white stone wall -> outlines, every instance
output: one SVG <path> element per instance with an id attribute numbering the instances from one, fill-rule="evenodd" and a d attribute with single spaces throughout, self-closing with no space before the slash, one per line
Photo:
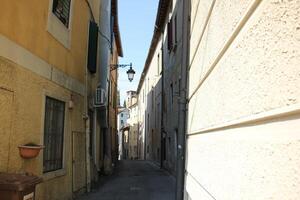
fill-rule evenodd
<path id="1" fill-rule="evenodd" d="M 217 199 L 228 200 L 253 199 L 257 200 L 274 199 L 300 199 L 299 155 L 300 134 L 299 136 L 300 119 L 300 0 L 285 1 L 281 0 L 209 1 L 200 1 L 192 0 L 192 20 L 190 65 L 189 74 L 190 78 L 188 127 L 186 173 L 186 199 Z"/>
<path id="2" fill-rule="evenodd" d="M 138 158 L 137 151 L 138 139 L 137 141 L 138 131 L 138 115 L 137 104 L 133 105 L 129 108 L 129 110 L 130 116 L 128 120 L 128 125 L 130 126 L 129 133 L 129 159 L 136 159 Z"/>
<path id="3" fill-rule="evenodd" d="M 161 52 L 161 41 L 159 41 L 157 45 L 156 50 L 152 59 L 150 65 L 143 82 L 140 90 L 138 94 L 138 111 L 139 129 L 139 133 L 141 140 L 143 144 L 139 147 L 141 151 L 142 155 L 144 155 L 144 151 L 146 151 L 146 159 L 153 160 L 157 159 L 158 162 L 159 158 L 157 158 L 152 154 L 156 154 L 158 146 L 160 146 L 160 140 L 152 141 L 154 137 L 152 137 L 152 129 L 156 130 L 155 131 L 155 136 L 158 133 L 155 127 L 155 113 L 157 112 L 161 113 L 159 108 L 156 106 L 160 99 L 161 91 L 160 83 L 161 75 L 160 76 L 161 68 L 161 57 L 162 59 Z M 149 151 L 147 151 L 147 146 L 148 148 Z M 147 119 L 149 115 L 149 120 Z M 160 54 L 160 57 L 157 55 Z M 152 148 L 155 147 L 156 149 Z"/>
<path id="4" fill-rule="evenodd" d="M 127 125 L 127 121 L 129 117 L 129 110 L 126 108 L 121 108 L 117 116 L 117 121 L 118 137 L 118 142 L 119 146 L 118 148 L 119 154 L 119 158 L 117 159 L 121 160 L 124 153 L 123 150 L 123 132 L 121 129 Z M 123 124 L 121 123 L 123 120 Z"/>

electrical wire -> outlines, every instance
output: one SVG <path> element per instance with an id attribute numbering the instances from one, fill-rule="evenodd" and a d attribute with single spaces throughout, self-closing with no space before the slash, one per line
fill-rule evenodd
<path id="1" fill-rule="evenodd" d="M 104 34 L 100 31 L 100 27 L 98 30 L 98 32 L 100 35 L 101 36 L 108 42 L 110 50 L 112 50 L 112 47 L 110 39 Z M 90 13 L 92 17 L 92 21 L 95 23 L 96 23 L 94 15 L 92 9 L 88 0 L 85 0 L 86 4 L 87 3 Z"/>

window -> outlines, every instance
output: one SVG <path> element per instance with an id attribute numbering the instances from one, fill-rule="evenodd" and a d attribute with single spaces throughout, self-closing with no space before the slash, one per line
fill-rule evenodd
<path id="1" fill-rule="evenodd" d="M 169 90 L 170 94 L 170 104 L 172 107 L 173 103 L 173 83 L 171 83 L 170 86 L 170 92 Z"/>
<path id="2" fill-rule="evenodd" d="M 159 77 L 160 73 L 160 54 L 158 54 L 157 57 L 157 74 Z"/>
<path id="3" fill-rule="evenodd" d="M 115 41 L 114 32 L 114 27 L 115 17 L 113 16 L 111 16 L 111 27 L 110 34 L 111 32 L 110 37 L 111 35 L 110 40 L 111 54 L 113 54 L 114 48 L 113 50 L 114 46 L 114 39 Z"/>
<path id="4" fill-rule="evenodd" d="M 134 153 L 137 153 L 137 146 L 134 146 Z"/>
<path id="5" fill-rule="evenodd" d="M 109 104 L 112 105 L 112 100 L 113 102 L 112 95 L 112 81 L 110 81 L 109 84 Z"/>
<path id="6" fill-rule="evenodd" d="M 115 85 L 113 95 L 113 101 L 114 99 L 113 104 L 113 108 L 116 109 L 117 107 L 117 100 L 118 96 L 117 98 L 116 84 L 115 83 L 114 87 Z"/>
<path id="7" fill-rule="evenodd" d="M 44 142 L 45 148 L 43 152 L 43 171 L 44 173 L 58 170 L 63 168 L 63 151 L 64 133 L 64 129 L 65 103 L 61 101 L 54 99 L 55 98 L 46 97 L 45 113 L 44 130 Z"/>
<path id="8" fill-rule="evenodd" d="M 152 86 L 151 97 L 152 102 L 151 103 L 152 109 L 154 109 L 154 102 L 155 104 L 154 99 L 154 89 Z"/>
<path id="9" fill-rule="evenodd" d="M 177 38 L 178 37 L 177 34 L 177 15 L 175 15 L 174 22 L 174 41 L 175 45 L 174 43 L 175 47 L 176 47 L 178 41 Z"/>
<path id="10" fill-rule="evenodd" d="M 53 6 L 52 11 L 58 18 L 67 28 L 69 27 L 69 23 L 70 9 L 71 0 L 53 0 Z"/>
<path id="11" fill-rule="evenodd" d="M 91 157 L 94 157 L 94 150 L 93 152 L 94 146 L 93 138 L 94 130 L 94 115 L 93 111 L 89 109 L 88 112 L 89 117 L 90 121 L 89 119 L 90 132 L 89 130 L 90 134 L 90 140 L 89 153 Z"/>
<path id="12" fill-rule="evenodd" d="M 171 19 L 167 26 L 167 45 L 169 46 L 167 46 L 169 51 L 171 51 L 173 47 L 173 18 L 171 18 Z"/>
<path id="13" fill-rule="evenodd" d="M 176 16 L 172 17 L 168 24 L 167 29 L 167 43 L 168 41 L 167 45 L 169 46 L 167 46 L 169 51 L 175 50 L 177 45 L 177 16 L 175 15 Z"/>
<path id="14" fill-rule="evenodd" d="M 88 59 L 87 66 L 90 73 L 96 73 L 97 67 L 97 56 L 98 38 L 98 26 L 95 22 L 91 21 L 90 22 L 89 29 L 89 33 L 88 50 Z"/>
<path id="15" fill-rule="evenodd" d="M 49 34 L 50 34 L 59 42 L 66 48 L 70 50 L 71 46 L 72 22 L 71 24 L 72 18 L 73 1 L 71 0 L 50 0 L 49 3 L 48 15 L 47 26 L 47 30 Z"/>
<path id="16" fill-rule="evenodd" d="M 121 113 L 121 117 L 123 117 L 123 113 Z"/>

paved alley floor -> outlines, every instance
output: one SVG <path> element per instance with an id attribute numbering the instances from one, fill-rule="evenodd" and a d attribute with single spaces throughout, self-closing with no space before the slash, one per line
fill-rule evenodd
<path id="1" fill-rule="evenodd" d="M 100 185 L 95 190 L 90 193 L 79 198 L 78 200 L 175 200 L 175 179 L 155 165 L 147 161 L 120 161 L 117 166 L 113 175 L 111 176 L 103 177 Z"/>

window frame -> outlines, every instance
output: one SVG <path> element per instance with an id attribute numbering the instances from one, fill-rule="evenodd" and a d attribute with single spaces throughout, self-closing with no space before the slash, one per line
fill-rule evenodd
<path id="1" fill-rule="evenodd" d="M 173 16 L 168 23 L 167 26 L 167 47 L 169 51 L 170 52 L 171 52 L 174 46 L 173 41 Z"/>
<path id="2" fill-rule="evenodd" d="M 66 28 L 69 28 L 70 24 L 71 10 L 71 6 L 72 0 L 52 0 L 52 12 L 60 21 L 65 27 L 66 25 Z M 68 16 L 65 16 L 68 18 L 65 20 L 68 20 L 64 23 L 60 17 L 57 12 L 55 12 L 54 8 L 55 10 L 55 8 L 54 4 L 56 3 L 57 5 L 56 6 L 60 3 L 58 2 L 62 2 L 63 1 L 69 1 L 68 10 Z"/>
<path id="3" fill-rule="evenodd" d="M 67 174 L 66 165 L 67 160 L 66 153 L 68 146 L 67 146 L 70 142 L 68 126 L 68 110 L 65 106 L 64 121 L 65 121 L 64 126 L 64 131 L 63 146 L 64 144 L 63 153 L 63 165 L 62 169 L 50 172 L 44 173 L 43 172 L 43 152 L 42 154 L 40 172 L 42 175 L 42 177 L 45 181 L 53 179 L 59 177 L 64 176 Z M 41 122 L 41 143 L 44 144 L 44 133 L 45 113 L 46 109 L 45 108 L 46 102 L 46 98 L 47 96 L 61 101 L 65 103 L 67 107 L 67 102 L 70 100 L 69 96 L 61 93 L 53 92 L 48 90 L 44 90 L 43 92 L 43 96 L 42 101 L 43 108 L 41 112 L 42 119 Z"/>
<path id="4" fill-rule="evenodd" d="M 55 0 L 49 0 L 48 16 L 47 21 L 47 25 L 46 29 L 49 34 L 51 35 L 66 48 L 70 50 L 71 48 L 71 40 L 72 24 L 73 18 L 74 4 L 74 0 L 71 0 L 70 2 L 69 21 L 69 26 L 67 27 L 63 24 L 59 18 L 52 12 L 53 8 L 53 1 Z"/>
<path id="5" fill-rule="evenodd" d="M 51 101 L 55 101 L 59 103 L 63 106 L 63 110 L 62 115 L 63 113 L 62 120 L 62 135 L 59 136 L 62 141 L 61 142 L 61 152 L 58 153 L 62 154 L 60 156 L 61 162 L 61 166 L 55 169 L 49 169 L 45 170 L 44 167 L 45 167 L 44 158 L 44 154 L 46 150 L 46 148 L 43 152 L 43 172 L 44 174 L 54 172 L 60 170 L 62 170 L 64 167 L 64 160 L 65 142 L 65 132 L 66 114 L 66 102 L 60 100 L 50 96 L 46 96 L 45 98 L 45 102 L 44 107 L 45 105 L 44 112 L 44 130 L 43 134 L 44 138 L 44 145 L 46 146 L 45 142 L 46 130 L 46 112 L 48 112 L 47 107 L 47 100 Z M 57 142 L 56 139 L 55 142 Z"/>
<path id="6" fill-rule="evenodd" d="M 178 34 L 177 29 L 178 31 L 177 15 L 174 10 L 174 12 L 167 25 L 167 48 L 170 54 L 172 51 L 176 51 L 177 47 L 178 39 Z"/>

